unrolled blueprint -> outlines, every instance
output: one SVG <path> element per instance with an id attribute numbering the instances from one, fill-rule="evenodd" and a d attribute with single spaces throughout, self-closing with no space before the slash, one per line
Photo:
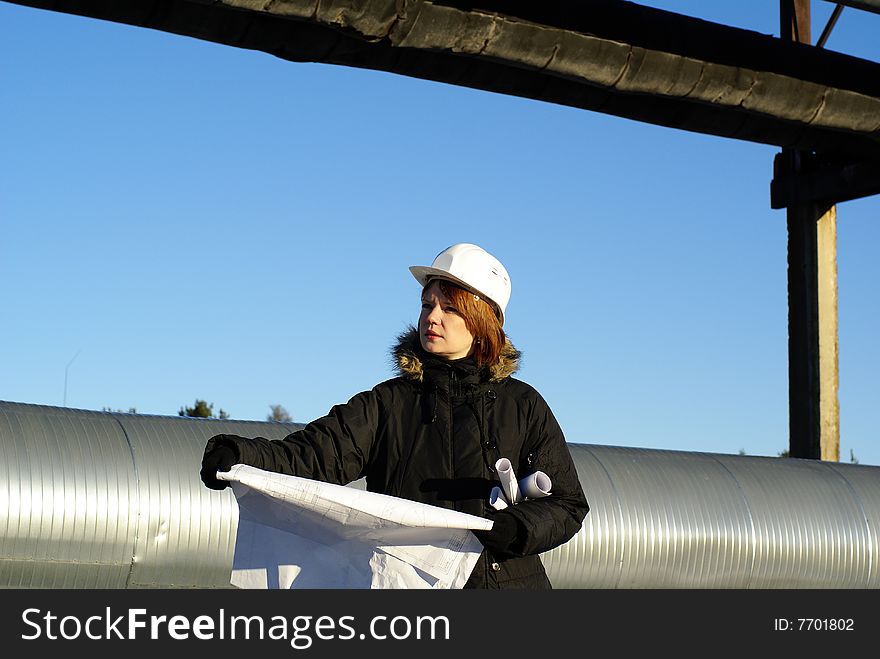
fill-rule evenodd
<path id="1" fill-rule="evenodd" d="M 447 509 L 339 485 L 265 471 L 245 465 L 234 465 L 229 472 L 218 473 L 218 478 L 230 481 L 238 504 L 239 514 L 231 584 L 243 588 L 458 588 L 464 585 L 483 547 L 469 529 L 491 529 L 491 520 Z"/>

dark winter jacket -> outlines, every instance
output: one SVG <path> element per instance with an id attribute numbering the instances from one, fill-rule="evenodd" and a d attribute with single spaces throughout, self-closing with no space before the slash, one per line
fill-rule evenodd
<path id="1" fill-rule="evenodd" d="M 484 550 L 465 588 L 550 588 L 539 554 L 561 545 L 577 533 L 589 509 L 561 429 L 548 406 L 536 389 L 510 376 L 517 370 L 520 354 L 508 340 L 499 363 L 491 368 L 478 368 L 470 358 L 452 361 L 437 358 L 422 350 L 416 329 L 410 328 L 399 340 L 393 351 L 399 376 L 376 385 L 372 390 L 356 394 L 348 403 L 334 406 L 328 414 L 280 440 L 219 435 L 209 441 L 206 452 L 218 443 L 232 447 L 241 462 L 263 469 L 344 485 L 365 476 L 368 490 L 483 516 L 493 512 L 488 503 L 491 487 L 500 484 L 493 466 L 499 457 L 511 459 L 517 479 L 540 469 L 552 480 L 552 495 L 508 507 L 519 523 L 517 539 L 495 556 Z"/>

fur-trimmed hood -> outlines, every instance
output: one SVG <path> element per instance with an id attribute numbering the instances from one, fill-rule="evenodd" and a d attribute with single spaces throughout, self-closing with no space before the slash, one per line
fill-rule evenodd
<path id="1" fill-rule="evenodd" d="M 421 347 L 418 331 L 415 327 L 410 326 L 398 336 L 397 341 L 391 351 L 395 368 L 400 376 L 415 381 L 421 382 L 424 374 L 423 362 L 420 356 L 424 352 Z M 495 364 L 489 367 L 489 381 L 498 382 L 512 375 L 518 370 L 521 357 L 521 352 L 514 347 L 507 337 L 499 361 Z"/>

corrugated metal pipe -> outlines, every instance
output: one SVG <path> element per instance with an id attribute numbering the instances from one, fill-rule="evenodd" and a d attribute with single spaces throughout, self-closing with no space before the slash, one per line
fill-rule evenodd
<path id="1" fill-rule="evenodd" d="M 790 459 L 569 444 L 591 509 L 580 532 L 568 543 L 543 555 L 554 588 L 876 588 L 880 582 L 880 467 Z M 201 419 L 87 411 L 0 401 L 0 588 L 227 588 L 237 528 L 237 506 L 230 490 L 215 492 L 203 487 L 197 474 L 206 438 L 220 432 L 280 438 L 301 425 Z"/>

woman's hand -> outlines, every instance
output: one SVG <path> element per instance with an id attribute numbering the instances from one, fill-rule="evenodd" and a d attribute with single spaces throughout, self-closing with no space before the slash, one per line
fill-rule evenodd
<path id="1" fill-rule="evenodd" d="M 502 557 L 516 555 L 515 548 L 525 530 L 522 524 L 514 514 L 506 510 L 488 513 L 487 518 L 493 520 L 493 526 L 491 530 L 473 530 L 474 535 L 478 538 L 485 548 L 497 557 Z"/>
<path id="2" fill-rule="evenodd" d="M 229 482 L 217 479 L 216 475 L 218 471 L 223 472 L 229 471 L 231 467 L 239 462 L 238 455 L 230 446 L 214 442 L 209 439 L 209 444 L 210 448 L 207 447 L 203 456 L 200 474 L 201 479 L 205 486 L 214 490 L 223 490 L 229 486 Z"/>

